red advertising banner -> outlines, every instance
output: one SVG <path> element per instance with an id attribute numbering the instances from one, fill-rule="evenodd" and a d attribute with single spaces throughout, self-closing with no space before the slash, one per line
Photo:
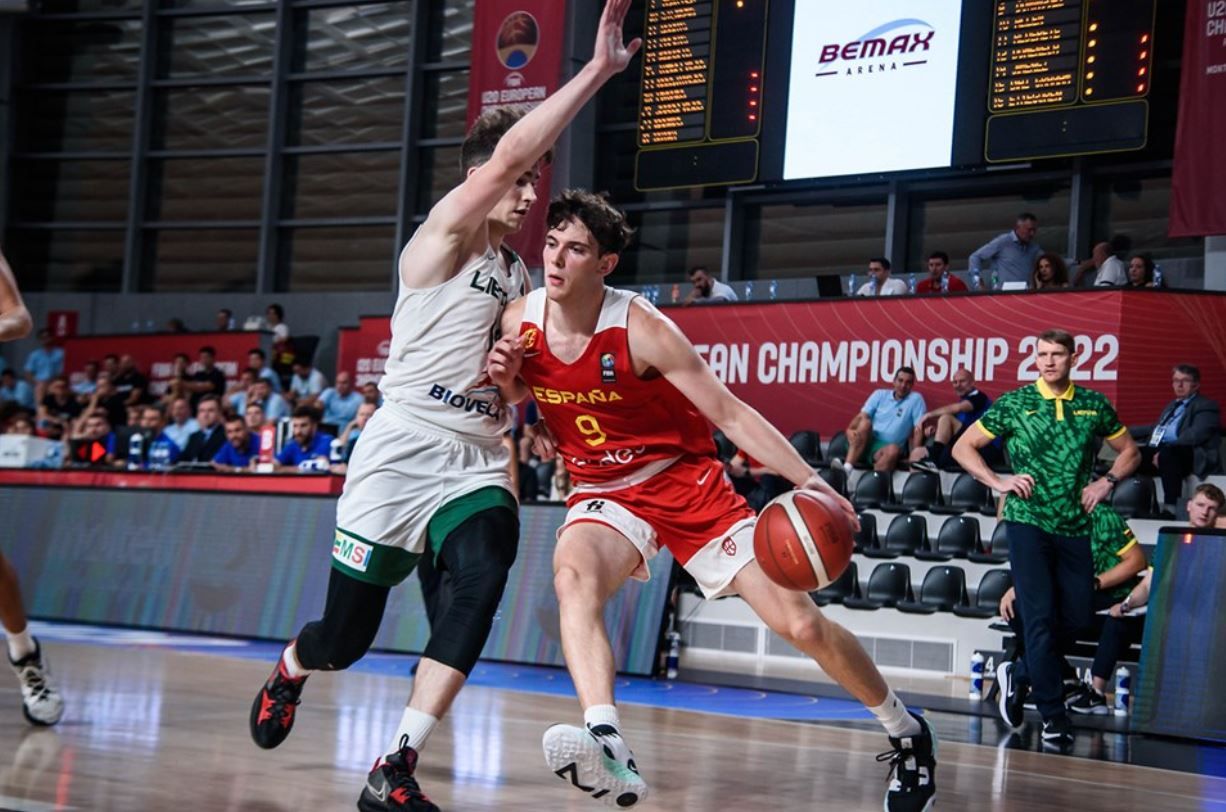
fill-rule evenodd
<path id="1" fill-rule="evenodd" d="M 1226 140 L 1226 106 L 1221 102 L 1226 96 L 1226 3 L 1202 1 L 1188 3 L 1183 45 L 1183 54 L 1169 221 L 1169 236 L 1176 237 L 1226 234 L 1226 196 L 1221 193 L 1226 184 L 1226 150 L 1221 149 Z"/>
<path id="2" fill-rule="evenodd" d="M 800 429 L 817 430 L 825 439 L 846 426 L 873 390 L 888 386 L 898 365 L 915 367 L 918 388 L 930 408 L 956 400 L 949 379 L 958 367 L 967 367 L 991 397 L 1038 379 L 1033 361 L 1036 334 L 1054 326 L 1075 334 L 1079 353 L 1073 380 L 1110 396 L 1126 423 L 1151 424 L 1171 397 L 1171 366 L 1186 362 L 1200 367 L 1205 395 L 1226 402 L 1226 295 L 1156 291 L 1083 291 L 1047 293 L 851 299 L 797 303 L 745 304 L 666 309 L 722 381 L 787 434 Z M 355 372 L 359 382 L 378 379 L 387 355 L 391 320 L 364 316 L 359 327 L 341 336 L 339 368 Z"/>
<path id="3" fill-rule="evenodd" d="M 184 353 L 191 359 L 191 372 L 198 370 L 197 358 L 201 347 L 212 346 L 216 352 L 216 366 L 224 372 L 228 382 L 233 382 L 247 365 L 247 353 L 258 346 L 268 352 L 268 332 L 205 332 L 181 334 L 153 334 L 84 336 L 65 339 L 62 343 L 65 355 L 65 372 L 73 383 L 81 379 L 84 366 L 90 360 L 101 362 L 105 355 L 132 355 L 139 370 L 149 378 L 151 394 L 158 395 L 164 393 L 174 373 L 173 361 L 175 354 Z"/>
<path id="4" fill-rule="evenodd" d="M 558 89 L 560 82 L 566 6 L 565 0 L 482 0 L 474 10 L 473 34 L 467 120 L 469 125 L 487 108 L 507 105 L 534 107 Z M 541 249 L 544 243 L 546 205 L 550 193 L 551 170 L 545 167 L 537 184 L 538 200 L 520 232 L 507 242 L 531 268 L 542 265 Z"/>

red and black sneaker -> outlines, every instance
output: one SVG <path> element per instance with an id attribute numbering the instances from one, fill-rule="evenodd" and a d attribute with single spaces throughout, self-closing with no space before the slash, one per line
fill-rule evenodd
<path id="1" fill-rule="evenodd" d="M 357 806 L 361 812 L 440 812 L 439 808 L 423 793 L 414 775 L 419 754 L 405 743 L 397 752 L 389 755 L 376 764 L 369 774 L 367 784 L 360 797 Z"/>
<path id="2" fill-rule="evenodd" d="M 283 658 L 278 658 L 277 665 L 253 702 L 249 722 L 251 736 L 255 743 L 263 749 L 271 749 L 280 745 L 290 733 L 294 722 L 296 708 L 300 702 L 300 695 L 307 677 L 293 678 L 286 673 Z"/>

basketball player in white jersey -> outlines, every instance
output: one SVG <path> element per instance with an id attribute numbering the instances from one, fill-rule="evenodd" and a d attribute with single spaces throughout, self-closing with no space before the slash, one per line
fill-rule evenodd
<path id="1" fill-rule="evenodd" d="M 408 576 L 421 555 L 433 555 L 436 566 L 450 574 L 452 599 L 425 649 L 404 716 L 382 759 L 371 772 L 358 804 L 360 810 L 436 810 L 413 778 L 418 753 L 464 683 L 484 645 L 516 551 L 518 531 L 517 504 L 501 439 L 509 424 L 509 411 L 485 373 L 485 356 L 497 336 L 501 311 L 527 287 L 524 265 L 501 243 L 520 228 L 536 196 L 537 166 L 567 124 L 607 80 L 625 68 L 642 42 L 623 43 L 623 22 L 631 0 L 609 0 L 600 20 L 592 59 L 560 90 L 523 117 L 506 110 L 492 110 L 476 121 L 461 150 L 464 181 L 436 204 L 400 255 L 400 291 L 393 315 L 391 348 L 381 385 L 385 405 L 371 418 L 349 464 L 344 492 L 339 500 L 331 575 L 323 618 L 302 628 L 253 702 L 249 728 L 259 747 L 275 748 L 289 733 L 304 682 L 311 671 L 345 669 L 368 651 L 378 629 L 390 589 Z"/>
<path id="2" fill-rule="evenodd" d="M 832 496 L 852 522 L 855 509 L 827 485 L 778 431 L 720 382 L 676 326 L 640 296 L 604 286 L 631 234 L 622 215 L 599 196 L 571 190 L 549 205 L 544 287 L 509 305 L 503 317 L 503 335 L 490 355 L 490 374 L 510 401 L 533 395 L 549 431 L 537 448 L 544 455 L 560 451 L 575 486 L 553 559 L 564 656 L 584 712 L 585 726 L 555 725 L 545 733 L 544 750 L 551 771 L 578 789 L 612 807 L 633 807 L 647 795 L 647 786 L 621 732 L 614 696 L 614 663 L 604 623 L 604 605 L 629 577 L 645 577 L 647 560 L 663 545 L 694 578 L 708 599 L 738 593 L 768 627 L 809 657 L 873 713 L 888 733 L 891 750 L 879 757 L 890 762 L 892 778 L 883 800 L 886 812 L 920 812 L 931 808 L 935 792 L 935 737 L 929 722 L 905 709 L 854 636 L 822 614 L 806 593 L 787 590 L 767 578 L 753 556 L 754 513 L 732 487 L 716 457 L 708 419 L 742 450 L 797 486 Z"/>
<path id="3" fill-rule="evenodd" d="M 63 699 L 53 685 L 38 641 L 32 637 L 28 628 L 16 572 L 8 560 L 0 552 L 0 622 L 6 637 L 8 659 L 21 684 L 24 717 L 31 723 L 40 726 L 52 725 L 59 721 L 63 712 Z M 0 252 L 0 342 L 24 338 L 32 330 L 32 320 L 18 289 L 15 278 L 2 252 Z"/>

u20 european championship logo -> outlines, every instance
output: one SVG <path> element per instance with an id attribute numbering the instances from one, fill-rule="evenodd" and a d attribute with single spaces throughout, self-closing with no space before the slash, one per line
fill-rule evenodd
<path id="1" fill-rule="evenodd" d="M 500 26 L 497 38 L 497 53 L 500 61 L 507 69 L 514 70 L 522 69 L 532 60 L 539 46 L 540 33 L 538 23 L 530 13 L 521 10 L 513 12 L 506 17 Z"/>

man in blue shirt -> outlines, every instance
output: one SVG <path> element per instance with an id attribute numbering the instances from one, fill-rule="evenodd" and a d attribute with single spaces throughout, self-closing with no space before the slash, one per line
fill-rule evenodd
<path id="1" fill-rule="evenodd" d="M 259 437 L 250 432 L 243 417 L 235 416 L 226 420 L 225 425 L 226 443 L 214 457 L 212 461 L 215 468 L 224 471 L 240 472 L 248 470 L 253 459 L 257 457 L 260 445 Z"/>
<path id="2" fill-rule="evenodd" d="M 969 265 L 972 275 L 983 272 L 984 263 L 990 263 L 1000 282 L 1022 282 L 1028 284 L 1034 271 L 1036 261 L 1044 251 L 1035 240 L 1037 233 L 1037 216 L 1028 212 L 1019 215 L 1013 229 L 998 236 L 972 253 L 969 259 Z"/>
<path id="3" fill-rule="evenodd" d="M 267 379 L 259 378 L 252 385 L 248 395 L 242 403 L 244 410 L 253 403 L 261 406 L 265 413 L 267 421 L 275 423 L 291 415 L 291 411 L 287 402 L 280 394 L 273 392 Z"/>
<path id="4" fill-rule="evenodd" d="M 327 468 L 333 436 L 318 432 L 319 414 L 314 408 L 307 406 L 295 408 L 291 421 L 291 438 L 277 455 L 277 471 L 297 470 L 302 463 L 311 460 L 321 460 L 325 471 Z"/>
<path id="5" fill-rule="evenodd" d="M 266 355 L 262 349 L 254 348 L 248 352 L 248 366 L 256 371 L 258 378 L 267 381 L 272 391 L 279 394 L 282 390 L 280 378 L 272 368 L 267 365 Z"/>
<path id="6" fill-rule="evenodd" d="M 0 404 L 14 402 L 28 411 L 34 411 L 36 406 L 33 388 L 25 381 L 17 378 L 15 370 L 6 368 L 0 375 Z"/>
<path id="7" fill-rule="evenodd" d="M 335 386 L 324 390 L 317 401 L 323 410 L 322 422 L 340 428 L 346 426 L 356 417 L 359 406 L 364 402 L 364 396 L 353 388 L 352 374 L 346 371 L 337 373 Z"/>
<path id="8" fill-rule="evenodd" d="M 147 469 L 158 469 L 167 468 L 177 462 L 182 453 L 182 449 L 165 431 L 165 418 L 160 407 L 153 405 L 147 405 L 142 409 L 139 428 L 143 436 L 142 458 L 139 462 L 140 467 Z M 130 458 L 129 464 L 133 462 Z"/>
<path id="9" fill-rule="evenodd" d="M 894 470 L 902 456 L 903 450 L 918 420 L 927 410 L 922 396 L 913 391 L 916 380 L 915 370 L 903 365 L 895 374 L 893 388 L 883 388 L 873 392 L 847 429 L 849 449 L 846 461 L 832 460 L 850 473 L 855 462 L 871 462 L 874 470 L 888 472 Z"/>
<path id="10" fill-rule="evenodd" d="M 913 468 L 935 472 L 940 469 L 959 470 L 950 452 L 966 427 L 975 423 L 991 407 L 992 399 L 978 389 L 970 371 L 962 367 L 954 371 L 951 382 L 958 399 L 953 402 L 924 413 L 916 424 L 911 441 L 912 449 L 909 459 Z M 990 466 L 1003 459 L 997 442 L 981 449 Z M 924 446 L 925 439 L 931 437 L 932 441 L 931 447 Z"/>
<path id="11" fill-rule="evenodd" d="M 24 367 L 27 379 L 35 388 L 36 399 L 41 400 L 46 383 L 53 378 L 63 374 L 64 354 L 62 349 L 54 345 L 54 337 L 49 329 L 43 328 L 38 332 L 38 339 L 41 346 L 30 353 L 27 357 Z"/>

